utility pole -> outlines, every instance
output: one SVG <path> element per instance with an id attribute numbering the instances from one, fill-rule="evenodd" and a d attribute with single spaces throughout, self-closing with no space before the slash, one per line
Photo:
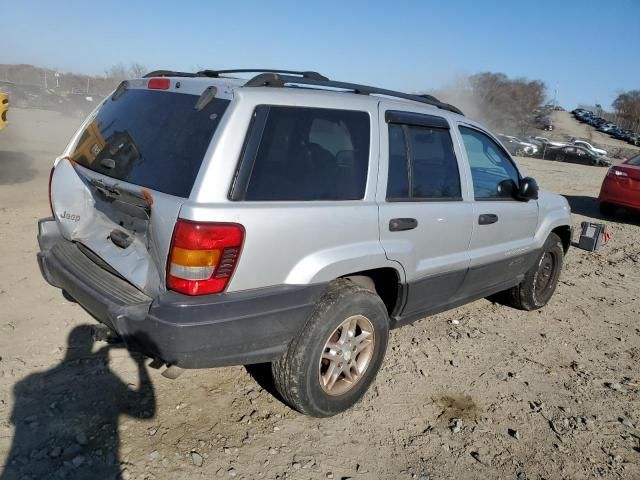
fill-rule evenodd
<path id="1" fill-rule="evenodd" d="M 91 78 L 87 77 L 87 83 L 86 92 L 87 96 L 89 93 L 89 89 L 90 79 Z"/>
<path id="2" fill-rule="evenodd" d="M 47 80 L 47 74 L 45 70 L 44 75 L 44 84 L 45 90 L 48 89 Z"/>

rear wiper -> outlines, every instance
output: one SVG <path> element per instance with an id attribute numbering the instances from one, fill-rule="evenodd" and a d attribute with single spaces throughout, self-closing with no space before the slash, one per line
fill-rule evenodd
<path id="1" fill-rule="evenodd" d="M 125 80 L 120 83 L 114 92 L 111 98 L 112 101 L 114 101 L 121 97 L 127 90 L 129 86 L 129 82 Z"/>
<path id="2" fill-rule="evenodd" d="M 214 86 L 208 86 L 203 92 L 194 106 L 195 110 L 200 111 L 202 110 L 214 99 L 218 89 Z"/>

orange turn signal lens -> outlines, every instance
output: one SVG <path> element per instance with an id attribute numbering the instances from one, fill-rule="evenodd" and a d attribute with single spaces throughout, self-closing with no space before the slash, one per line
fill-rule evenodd
<path id="1" fill-rule="evenodd" d="M 206 250 L 192 250 L 178 247 L 174 247 L 172 251 L 171 262 L 177 264 L 184 266 L 202 267 L 207 266 L 216 266 L 222 252 L 218 249 Z"/>

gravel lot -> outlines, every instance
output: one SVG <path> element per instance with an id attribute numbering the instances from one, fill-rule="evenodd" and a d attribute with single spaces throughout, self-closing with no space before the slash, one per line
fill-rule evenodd
<path id="1" fill-rule="evenodd" d="M 609 222 L 613 239 L 597 255 L 573 248 L 567 257 L 560 285 L 550 305 L 538 312 L 522 312 L 481 300 L 392 332 L 387 358 L 373 388 L 352 411 L 322 421 L 301 416 L 272 397 L 265 369 L 240 367 L 188 372 L 172 382 L 121 349 L 91 342 L 84 326 L 94 323 L 86 312 L 43 281 L 35 261 L 37 219 L 48 215 L 47 178 L 53 158 L 60 152 L 78 122 L 46 111 L 11 109 L 9 127 L 0 133 L 0 278 L 0 472 L 1 480 L 24 478 L 92 478 L 171 479 L 194 478 L 389 479 L 502 478 L 527 479 L 640 478 L 640 216 L 627 214 Z M 520 161 L 544 188 L 566 194 L 573 208 L 576 229 L 582 220 L 599 219 L 596 196 L 606 169 L 531 159 Z"/>

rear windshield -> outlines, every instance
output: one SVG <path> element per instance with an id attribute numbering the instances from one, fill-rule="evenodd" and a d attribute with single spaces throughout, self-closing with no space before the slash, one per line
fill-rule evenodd
<path id="1" fill-rule="evenodd" d="M 229 102 L 223 99 L 214 99 L 199 111 L 194 107 L 200 96 L 195 95 L 136 89 L 128 89 L 119 97 L 107 99 L 92 122 L 83 131 L 71 157 L 82 166 L 110 177 L 176 196 L 188 197 L 211 139 Z"/>
<path id="2" fill-rule="evenodd" d="M 633 157 L 625 162 L 629 165 L 636 166 L 640 166 L 640 155 L 636 155 L 638 156 Z"/>

